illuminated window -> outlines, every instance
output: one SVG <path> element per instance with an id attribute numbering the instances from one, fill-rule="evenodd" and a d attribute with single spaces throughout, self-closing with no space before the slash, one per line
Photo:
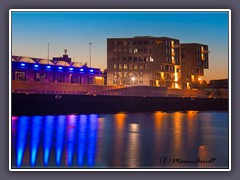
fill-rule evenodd
<path id="1" fill-rule="evenodd" d="M 138 69 L 138 65 L 136 64 L 134 64 L 134 69 L 137 70 Z"/>
<path id="2" fill-rule="evenodd" d="M 139 76 L 142 77 L 143 77 L 143 72 L 140 72 Z"/>
<path id="3" fill-rule="evenodd" d="M 129 68 L 130 70 L 133 69 L 133 64 L 129 64 Z"/>
<path id="4" fill-rule="evenodd" d="M 150 62 L 154 62 L 154 60 L 151 56 L 150 58 Z"/>
<path id="5" fill-rule="evenodd" d="M 115 72 L 113 73 L 113 77 L 117 77 L 117 74 L 119 73 Z"/>
<path id="6" fill-rule="evenodd" d="M 128 77 L 128 72 L 124 72 L 124 77 Z"/>
<path id="7" fill-rule="evenodd" d="M 122 64 L 119 64 L 119 69 L 122 69 Z"/>
<path id="8" fill-rule="evenodd" d="M 133 52 L 134 52 L 134 54 L 138 53 L 138 49 L 135 48 Z"/>
<path id="9" fill-rule="evenodd" d="M 139 68 L 141 70 L 145 69 L 144 68 L 143 65 L 140 65 Z"/>
<path id="10" fill-rule="evenodd" d="M 114 86 L 115 85 L 117 85 L 117 80 L 115 78 L 113 81 Z"/>
<path id="11" fill-rule="evenodd" d="M 117 69 L 117 64 L 114 64 L 114 69 Z"/>
<path id="12" fill-rule="evenodd" d="M 122 77 L 123 75 L 123 73 L 121 72 L 119 72 L 119 77 Z"/>

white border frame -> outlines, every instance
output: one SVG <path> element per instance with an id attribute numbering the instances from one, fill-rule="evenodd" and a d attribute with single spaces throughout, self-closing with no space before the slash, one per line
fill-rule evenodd
<path id="1" fill-rule="evenodd" d="M 9 12 L 9 171 L 110 171 L 165 171 L 231 171 L 231 10 L 229 9 L 10 9 Z M 12 92 L 12 88 L 11 84 L 12 78 L 12 63 L 11 65 L 12 59 L 12 12 L 24 12 L 22 11 L 31 12 L 29 11 L 40 12 L 67 12 L 123 12 L 151 12 L 149 11 L 156 12 L 228 12 L 229 17 L 228 20 L 229 21 L 228 28 L 228 62 L 229 96 L 229 108 L 228 112 L 229 114 L 228 118 L 229 122 L 229 159 L 229 169 L 196 169 L 198 168 L 190 169 L 163 169 L 140 169 L 142 168 L 136 169 L 130 169 L 132 168 L 124 169 L 80 169 L 82 168 L 76 169 L 64 169 L 66 168 L 58 169 L 20 169 L 22 168 L 16 169 L 12 169 L 11 166 L 11 129 L 12 113 L 11 109 L 12 103 L 11 105 L 12 100 L 11 96 Z"/>

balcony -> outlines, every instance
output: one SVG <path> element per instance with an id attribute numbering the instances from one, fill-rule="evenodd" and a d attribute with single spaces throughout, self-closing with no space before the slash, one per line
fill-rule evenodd
<path id="1" fill-rule="evenodd" d="M 201 53 L 206 54 L 207 54 L 211 52 L 208 50 L 203 50 L 202 48 Z"/>

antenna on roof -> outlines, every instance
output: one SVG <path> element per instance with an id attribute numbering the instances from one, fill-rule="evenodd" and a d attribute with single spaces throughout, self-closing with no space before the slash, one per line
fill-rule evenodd
<path id="1" fill-rule="evenodd" d="M 49 59 L 49 42 L 48 44 L 48 61 Z"/>
<path id="2" fill-rule="evenodd" d="M 64 52 L 66 56 L 67 50 L 68 49 L 64 49 Z"/>

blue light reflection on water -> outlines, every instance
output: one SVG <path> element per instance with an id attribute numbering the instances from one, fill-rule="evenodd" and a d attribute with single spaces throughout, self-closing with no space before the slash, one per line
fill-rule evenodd
<path id="1" fill-rule="evenodd" d="M 68 116 L 67 117 L 67 165 L 70 166 L 72 165 L 72 161 L 74 150 L 75 137 L 75 133 L 77 117 L 78 116 L 72 115 Z"/>
<path id="2" fill-rule="evenodd" d="M 164 167 L 159 164 L 159 158 L 164 155 L 172 157 L 179 157 L 192 160 L 190 159 L 200 156 L 204 158 L 216 157 L 217 161 L 210 167 L 226 167 L 228 163 L 228 112 L 205 112 L 189 111 L 187 112 L 177 112 L 169 113 L 165 112 L 126 114 L 119 113 L 115 115 L 111 114 L 99 115 L 94 114 L 88 115 L 80 115 L 38 116 L 26 117 L 28 116 L 13 117 L 12 128 L 13 131 L 12 136 L 13 157 L 12 166 L 17 168 L 26 167 L 38 168 L 39 167 L 52 168 L 56 167 L 77 168 L 116 167 L 122 166 L 125 167 Z M 205 165 L 195 164 L 190 167 L 206 167 Z M 171 167 L 179 167 L 180 165 L 173 164 Z"/>
<path id="3" fill-rule="evenodd" d="M 78 146 L 77 153 L 78 153 L 77 160 L 78 166 L 83 166 L 84 156 L 86 141 L 86 130 L 87 116 L 85 115 L 80 115 L 79 118 L 78 135 L 78 144 L 77 142 Z"/>
<path id="4" fill-rule="evenodd" d="M 66 120 L 65 122 L 66 116 L 60 115 L 62 116 L 58 116 L 56 122 L 57 120 L 56 124 L 57 122 L 56 129 L 56 145 L 55 143 L 56 149 L 56 165 L 60 167 L 61 161 L 64 145 L 65 132 L 65 128 Z"/>
<path id="5" fill-rule="evenodd" d="M 27 116 L 23 116 L 19 118 L 18 121 L 16 144 L 16 166 L 19 167 L 22 165 L 22 161 L 26 145 L 28 128 L 28 122 L 29 118 Z"/>
<path id="6" fill-rule="evenodd" d="M 44 152 L 43 150 L 44 154 L 44 166 L 48 166 L 50 151 L 51 153 L 52 141 L 53 137 L 51 136 L 53 136 L 54 120 L 54 116 L 47 116 L 45 117 L 44 134 L 43 146 Z"/>
<path id="7" fill-rule="evenodd" d="M 31 166 L 35 166 L 36 162 L 37 152 L 38 154 L 38 149 L 40 142 L 40 136 L 42 124 L 42 117 L 40 116 L 33 116 L 32 119 L 31 136 L 31 161 L 30 159 Z"/>
<path id="8" fill-rule="evenodd" d="M 89 138 L 88 143 L 89 141 L 88 150 L 88 165 L 89 167 L 93 167 L 94 163 L 96 146 L 96 136 L 98 121 L 97 123 L 98 119 L 97 121 L 97 115 L 93 114 L 89 117 L 90 122 L 89 127 Z"/>

